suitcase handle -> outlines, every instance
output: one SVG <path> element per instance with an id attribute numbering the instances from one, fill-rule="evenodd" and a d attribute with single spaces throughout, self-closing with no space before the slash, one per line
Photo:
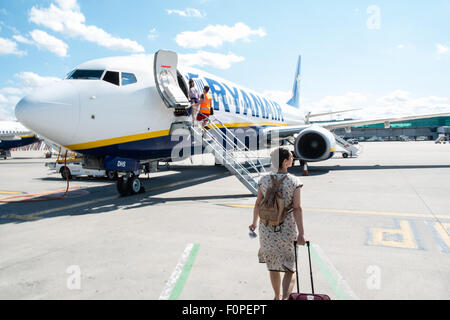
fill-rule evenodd
<path id="1" fill-rule="evenodd" d="M 314 296 L 314 290 L 313 277 L 311 261 L 310 246 L 310 242 L 308 241 L 306 241 L 306 243 L 308 250 L 309 265 L 310 269 L 310 273 L 311 285 L 312 293 Z M 295 256 L 296 272 L 297 292 L 300 293 L 299 284 L 298 268 L 297 255 L 297 241 L 294 241 L 294 250 Z"/>

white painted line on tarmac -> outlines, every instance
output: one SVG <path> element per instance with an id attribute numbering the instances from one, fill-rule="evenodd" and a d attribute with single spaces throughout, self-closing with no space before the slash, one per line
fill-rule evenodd
<path id="1" fill-rule="evenodd" d="M 325 277 L 328 283 L 334 292 L 337 299 L 340 300 L 360 300 L 343 277 L 338 271 L 332 263 L 330 259 L 326 256 L 324 252 L 318 244 L 312 243 L 312 257 L 318 265 L 320 270 Z"/>
<path id="2" fill-rule="evenodd" d="M 158 300 L 176 300 L 180 295 L 186 281 L 188 275 L 192 266 L 196 254 L 198 250 L 199 244 L 188 244 L 185 249 L 178 262 L 172 274 L 166 283 L 166 285 L 161 294 Z"/>

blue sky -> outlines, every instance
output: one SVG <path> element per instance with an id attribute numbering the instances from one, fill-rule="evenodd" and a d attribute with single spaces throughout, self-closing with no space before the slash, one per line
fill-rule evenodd
<path id="1" fill-rule="evenodd" d="M 25 94 L 36 88 L 61 78 L 76 65 L 95 58 L 135 54 L 151 54 L 161 48 L 170 49 L 185 55 L 184 62 L 277 99 L 287 101 L 291 90 L 298 55 L 302 54 L 302 109 L 318 112 L 358 107 L 364 109 L 345 115 L 357 118 L 450 111 L 450 0 L 416 1 L 397 0 L 373 1 L 358 0 L 334 1 L 278 1 L 192 0 L 188 1 L 104 0 L 1 0 L 0 8 L 0 120 L 14 118 L 14 105 Z"/>

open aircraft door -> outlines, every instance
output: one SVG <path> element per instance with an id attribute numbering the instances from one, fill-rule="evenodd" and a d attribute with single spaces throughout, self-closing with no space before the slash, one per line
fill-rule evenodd
<path id="1" fill-rule="evenodd" d="M 177 70 L 178 58 L 177 53 L 166 50 L 159 50 L 154 57 L 154 74 L 156 86 L 159 93 L 168 108 L 185 109 L 190 106 L 188 99 L 178 84 L 178 75 Z"/>

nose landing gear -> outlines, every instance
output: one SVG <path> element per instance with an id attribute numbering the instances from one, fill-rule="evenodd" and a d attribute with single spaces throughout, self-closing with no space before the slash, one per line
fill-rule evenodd
<path id="1" fill-rule="evenodd" d="M 132 174 L 130 175 L 128 174 L 121 177 L 117 180 L 117 189 L 119 193 L 122 197 L 130 195 L 134 195 L 140 193 L 144 193 L 145 189 L 142 184 L 140 180 L 136 175 Z"/>

